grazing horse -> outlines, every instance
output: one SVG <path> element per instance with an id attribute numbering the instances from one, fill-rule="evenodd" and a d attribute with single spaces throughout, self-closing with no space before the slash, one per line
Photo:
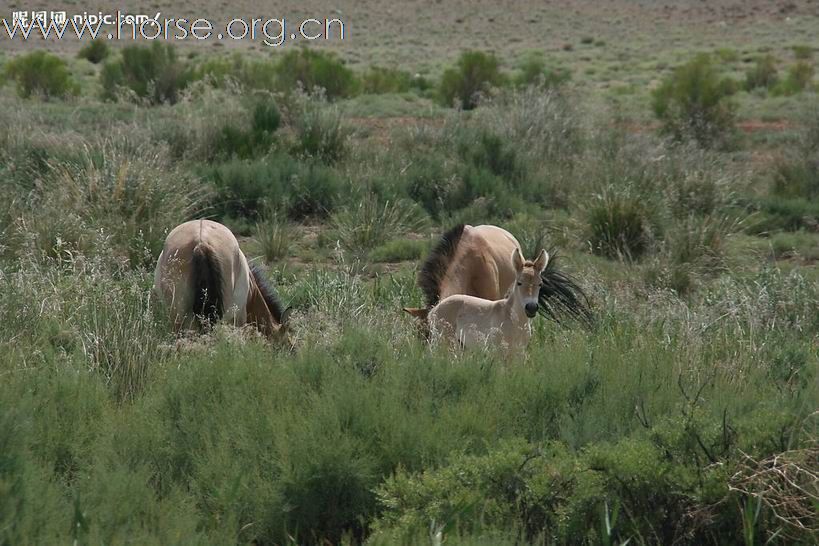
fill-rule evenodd
<path id="1" fill-rule="evenodd" d="M 254 325 L 266 336 L 276 339 L 286 338 L 290 308 L 285 310 L 256 267 L 250 266 L 233 233 L 224 225 L 208 220 L 194 220 L 182 224 L 173 229 L 167 237 L 155 271 L 154 291 L 169 308 L 175 331 L 199 329 L 218 320 L 224 320 L 237 326 L 249 323 Z"/>
<path id="2" fill-rule="evenodd" d="M 442 299 L 455 294 L 469 295 L 488 300 L 499 300 L 505 296 L 515 281 L 517 274 L 511 257 L 515 249 L 522 253 L 520 244 L 514 236 L 502 228 L 489 225 L 475 226 L 459 225 L 447 231 L 432 250 L 419 272 L 418 283 L 425 296 L 426 308 L 404 308 L 407 312 L 423 320 L 427 318 L 430 309 Z M 586 297 L 582 290 L 570 277 L 556 269 L 554 254 L 541 273 L 542 284 L 538 296 L 538 312 L 560 323 L 560 315 L 567 315 L 590 325 L 592 318 Z"/>
<path id="3" fill-rule="evenodd" d="M 540 289 L 543 283 L 542 274 L 548 265 L 549 255 L 542 249 L 534 262 L 524 260 L 519 249 L 515 248 L 510 258 L 515 272 L 515 281 L 505 297 L 494 301 L 473 296 L 460 294 L 452 295 L 442 300 L 428 312 L 428 321 L 433 339 L 444 339 L 465 348 L 487 346 L 491 344 L 497 344 L 509 349 L 525 349 L 531 336 L 530 320 L 537 315 Z"/>

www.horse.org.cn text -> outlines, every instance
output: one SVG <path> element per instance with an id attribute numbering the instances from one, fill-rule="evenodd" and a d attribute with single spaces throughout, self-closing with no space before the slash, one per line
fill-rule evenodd
<path id="1" fill-rule="evenodd" d="M 70 14 L 64 11 L 14 11 L 9 18 L 3 18 L 0 30 L 0 40 L 62 39 L 155 40 L 173 41 L 192 40 L 204 41 L 208 40 L 225 41 L 251 40 L 260 41 L 269 47 L 278 47 L 290 42 L 301 40 L 345 40 L 345 23 L 339 18 L 309 18 L 290 23 L 286 18 L 235 18 L 221 24 L 202 18 L 164 16 L 159 12 L 153 15 L 131 14 L 118 11 L 114 13 L 92 13 Z"/>

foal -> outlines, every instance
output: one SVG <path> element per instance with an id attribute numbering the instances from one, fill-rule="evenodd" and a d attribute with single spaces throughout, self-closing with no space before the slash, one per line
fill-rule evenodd
<path id="1" fill-rule="evenodd" d="M 486 346 L 491 343 L 501 345 L 511 349 L 524 349 L 531 337 L 531 325 L 529 321 L 537 315 L 540 288 L 543 281 L 541 274 L 548 265 L 549 257 L 546 251 L 542 249 L 534 262 L 524 260 L 519 249 L 515 248 L 512 254 L 512 260 L 516 280 L 504 299 L 493 301 L 472 296 L 459 294 L 447 297 L 430 310 L 428 318 L 433 338 L 440 337 L 464 347 Z"/>

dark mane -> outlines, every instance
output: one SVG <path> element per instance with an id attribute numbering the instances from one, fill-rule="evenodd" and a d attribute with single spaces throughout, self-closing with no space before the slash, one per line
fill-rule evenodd
<path id="1" fill-rule="evenodd" d="M 541 276 L 543 283 L 539 293 L 540 313 L 558 323 L 562 323 L 558 314 L 565 313 L 574 319 L 589 327 L 593 325 L 594 319 L 589 303 L 588 297 L 579 285 L 571 276 L 557 269 L 557 252 L 552 250 L 546 267 Z"/>
<path id="2" fill-rule="evenodd" d="M 250 264 L 250 271 L 268 308 L 276 321 L 281 324 L 283 314 L 285 309 L 274 290 L 266 279 L 261 269 L 256 264 Z"/>
<path id="3" fill-rule="evenodd" d="M 465 225 L 460 224 L 447 231 L 433 248 L 420 270 L 418 276 L 418 284 L 424 294 L 427 306 L 431 307 L 437 304 L 440 296 L 440 284 L 447 270 L 464 231 Z"/>

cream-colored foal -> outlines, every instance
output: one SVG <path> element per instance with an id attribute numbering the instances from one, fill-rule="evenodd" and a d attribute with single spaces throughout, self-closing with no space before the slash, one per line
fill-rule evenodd
<path id="1" fill-rule="evenodd" d="M 440 338 L 463 347 L 485 347 L 491 345 L 501 346 L 511 349 L 525 348 L 531 336 L 531 325 L 529 321 L 537 315 L 539 290 L 542 282 L 541 274 L 548 264 L 549 255 L 542 249 L 535 261 L 525 261 L 518 248 L 514 248 L 512 261 L 516 274 L 516 281 L 504 299 L 493 301 L 472 296 L 459 294 L 447 297 L 430 310 L 428 317 L 433 340 Z"/>

